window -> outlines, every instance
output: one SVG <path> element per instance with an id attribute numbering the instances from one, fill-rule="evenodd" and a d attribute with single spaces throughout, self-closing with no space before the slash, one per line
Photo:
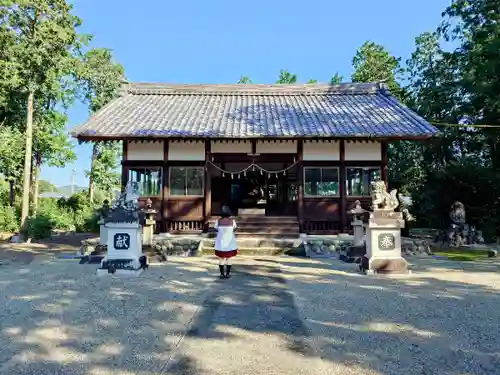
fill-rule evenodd
<path id="1" fill-rule="evenodd" d="M 204 192 L 203 193 L 204 167 L 170 167 L 170 196 L 203 196 Z"/>
<path id="2" fill-rule="evenodd" d="M 330 167 L 326 168 L 316 167 L 306 167 L 304 170 L 304 190 L 305 196 L 322 197 L 330 197 L 339 195 L 339 169 Z"/>
<path id="3" fill-rule="evenodd" d="M 162 168 L 130 168 L 129 171 L 129 177 L 128 181 L 137 183 L 139 188 L 139 192 L 141 196 L 158 196 L 161 194 L 162 184 Z"/>
<path id="4" fill-rule="evenodd" d="M 369 196 L 370 194 L 371 182 L 374 181 L 380 180 L 381 176 L 381 167 L 354 167 L 352 168 L 346 168 L 346 191 L 348 196 Z"/>

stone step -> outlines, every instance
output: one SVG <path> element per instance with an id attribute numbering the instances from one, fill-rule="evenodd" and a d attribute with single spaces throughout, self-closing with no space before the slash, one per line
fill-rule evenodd
<path id="1" fill-rule="evenodd" d="M 274 256 L 281 255 L 300 256 L 304 256 L 305 252 L 303 247 L 279 248 L 281 247 L 238 247 L 238 255 L 247 256 L 267 256 L 265 255 Z M 203 255 L 214 255 L 215 251 L 215 247 L 203 247 L 202 252 Z"/>

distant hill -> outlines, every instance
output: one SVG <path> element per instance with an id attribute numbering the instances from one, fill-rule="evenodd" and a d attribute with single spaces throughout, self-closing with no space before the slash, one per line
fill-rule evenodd
<path id="1" fill-rule="evenodd" d="M 71 185 L 66 185 L 64 186 L 59 186 L 56 188 L 58 193 L 68 196 L 71 196 Z M 78 186 L 74 186 L 74 193 L 77 193 L 83 191 L 87 189 L 87 187 Z"/>

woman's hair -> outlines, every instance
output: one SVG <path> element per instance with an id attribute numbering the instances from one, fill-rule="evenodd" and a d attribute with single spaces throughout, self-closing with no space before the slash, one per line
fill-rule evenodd
<path id="1" fill-rule="evenodd" d="M 223 206 L 222 209 L 221 217 L 224 218 L 228 218 L 232 216 L 232 214 L 230 208 L 227 206 Z"/>

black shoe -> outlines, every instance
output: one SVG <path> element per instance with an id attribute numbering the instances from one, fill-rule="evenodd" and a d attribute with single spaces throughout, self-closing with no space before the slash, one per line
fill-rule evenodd
<path id="1" fill-rule="evenodd" d="M 220 274 L 220 278 L 223 279 L 225 278 L 224 270 L 224 266 L 223 265 L 219 265 Z"/>
<path id="2" fill-rule="evenodd" d="M 225 278 L 229 278 L 231 277 L 230 273 L 231 267 L 231 265 L 227 265 L 226 268 L 226 273 Z"/>

